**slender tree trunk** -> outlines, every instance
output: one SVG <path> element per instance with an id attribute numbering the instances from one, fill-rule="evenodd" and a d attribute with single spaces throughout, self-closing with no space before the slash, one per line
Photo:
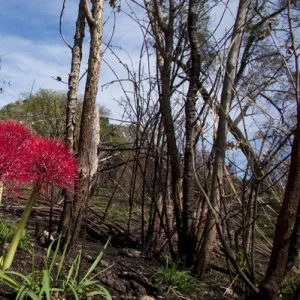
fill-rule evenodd
<path id="1" fill-rule="evenodd" d="M 222 182 L 226 144 L 226 140 L 228 129 L 227 117 L 229 113 L 234 92 L 234 86 L 233 84 L 238 61 L 238 57 L 243 28 L 246 20 L 248 5 L 248 0 L 240 0 L 236 19 L 233 30 L 232 38 L 227 60 L 221 96 L 221 102 L 219 114 L 218 129 L 217 128 L 216 138 L 213 146 L 214 156 L 214 161 L 212 179 L 210 193 L 210 200 L 212 205 L 216 211 L 219 211 L 220 203 L 220 184 L 222 187 Z M 216 237 L 216 227 L 212 212 L 209 210 L 207 215 L 207 219 L 205 227 L 205 235 L 198 255 L 196 268 L 199 274 L 203 274 L 209 261 L 213 249 L 215 245 Z"/>
<path id="2" fill-rule="evenodd" d="M 173 0 L 168 0 L 168 16 L 166 19 L 162 14 L 162 5 L 158 0 L 154 0 L 152 6 L 145 0 L 145 4 L 153 33 L 155 37 L 157 46 L 156 51 L 157 63 L 161 79 L 161 90 L 159 100 L 161 117 L 166 136 L 168 154 L 170 158 L 171 172 L 172 197 L 174 208 L 174 213 L 176 221 L 177 232 L 180 233 L 182 227 L 181 204 L 182 175 L 181 168 L 180 159 L 175 132 L 172 114 L 171 99 L 171 71 L 173 55 L 174 33 L 175 6 Z M 179 233 L 179 239 L 181 238 Z"/>
<path id="3" fill-rule="evenodd" d="M 91 139 L 94 135 L 96 118 L 97 118 L 96 109 L 97 111 L 96 101 L 98 86 L 101 61 L 103 30 L 103 25 L 102 21 L 104 6 L 104 0 L 92 0 L 92 10 L 91 12 L 87 0 L 85 0 L 85 12 L 87 21 L 89 25 L 91 38 L 87 77 L 83 106 L 78 152 L 78 157 L 80 165 L 79 178 L 75 191 L 72 221 L 72 241 L 76 240 L 78 236 L 82 221 L 82 211 L 88 200 L 91 177 L 92 166 L 95 162 L 89 161 L 93 158 L 89 155 L 91 144 Z"/>
<path id="4" fill-rule="evenodd" d="M 197 95 L 199 87 L 200 65 L 200 44 L 197 32 L 197 25 L 199 1 L 195 0 L 189 0 L 188 23 L 188 30 L 191 55 L 191 66 L 189 72 L 190 79 L 189 88 L 186 101 L 185 108 L 186 121 L 185 126 L 186 134 L 186 140 L 184 156 L 183 190 L 183 208 L 182 219 L 183 223 L 181 237 L 179 240 L 179 248 L 180 256 L 186 257 L 186 261 L 188 265 L 192 265 L 197 243 L 196 238 L 196 233 L 193 227 L 194 226 L 195 200 L 195 181 L 193 167 L 193 161 L 194 157 L 193 153 L 194 149 L 194 127 L 196 124 L 196 107 Z"/>
<path id="5" fill-rule="evenodd" d="M 163 69 L 161 73 L 162 79 L 162 91 L 160 99 L 160 110 L 165 131 L 167 144 L 168 154 L 170 156 L 171 172 L 172 195 L 174 206 L 174 210 L 176 221 L 177 229 L 180 233 L 182 224 L 181 211 L 181 203 L 180 194 L 182 184 L 181 177 L 181 168 L 176 138 L 173 119 L 172 117 L 171 100 L 171 93 L 170 89 L 171 81 L 171 62 L 170 57 L 172 57 L 173 41 L 173 28 L 169 27 L 171 32 L 168 32 L 166 44 L 167 53 L 165 54 L 164 63 Z"/>
<path id="6" fill-rule="evenodd" d="M 66 132 L 65 141 L 66 145 L 76 151 L 75 144 L 75 137 L 76 115 L 76 110 L 78 97 L 79 81 L 80 71 L 82 56 L 82 46 L 85 34 L 85 21 L 84 4 L 84 0 L 80 0 L 77 20 L 76 23 L 76 30 L 74 38 L 74 45 L 72 49 L 72 56 L 71 69 L 69 77 L 68 88 L 67 108 L 66 119 Z"/>
<path id="7" fill-rule="evenodd" d="M 77 19 L 76 24 L 76 30 L 74 40 L 74 44 L 72 50 L 72 56 L 71 69 L 69 77 L 68 88 L 67 108 L 66 115 L 66 129 L 65 144 L 74 151 L 76 151 L 75 142 L 76 110 L 78 97 L 79 81 L 80 71 L 82 56 L 82 46 L 84 38 L 85 24 L 84 0 L 80 0 Z M 60 225 L 60 232 L 64 238 L 66 235 L 67 237 L 69 228 L 72 215 L 73 201 L 73 195 L 69 191 L 65 190 L 63 191 L 65 200 L 63 212 Z"/>

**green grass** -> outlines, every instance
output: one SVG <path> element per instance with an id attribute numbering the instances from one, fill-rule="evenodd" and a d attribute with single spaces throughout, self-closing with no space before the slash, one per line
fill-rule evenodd
<path id="1" fill-rule="evenodd" d="M 17 227 L 17 224 L 11 222 L 6 219 L 1 219 L 0 222 L 0 245 L 2 246 L 6 243 L 10 243 L 13 237 L 15 231 Z M 31 242 L 31 236 L 28 231 L 24 231 L 22 237 L 18 246 L 18 249 L 25 250 L 23 251 L 28 251 L 30 250 L 32 246 Z"/>
<path id="2" fill-rule="evenodd" d="M 195 292 L 199 287 L 199 280 L 193 275 L 191 271 L 185 269 L 180 267 L 180 261 L 171 262 L 167 257 L 165 264 L 158 273 L 154 274 L 162 277 L 162 283 L 168 286 L 168 293 L 174 291 L 190 293 Z"/>
<path id="3" fill-rule="evenodd" d="M 121 224 L 127 224 L 130 208 L 128 204 L 129 203 L 125 201 L 123 202 L 117 202 L 119 203 L 112 202 L 112 203 L 107 213 L 107 218 L 108 220 L 112 220 L 120 223 Z M 103 199 L 102 201 L 93 201 L 92 209 L 93 209 L 99 213 L 102 214 L 104 213 L 107 205 L 107 200 Z M 131 215 L 131 220 L 134 221 L 139 221 L 141 217 L 139 212 L 135 205 L 133 207 Z"/>

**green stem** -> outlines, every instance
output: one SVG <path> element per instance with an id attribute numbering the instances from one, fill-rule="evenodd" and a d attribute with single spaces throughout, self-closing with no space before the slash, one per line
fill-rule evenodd
<path id="1" fill-rule="evenodd" d="M 11 243 L 8 251 L 6 255 L 2 266 L 2 270 L 5 270 L 10 268 L 16 252 L 19 242 L 21 238 L 27 222 L 30 215 L 37 196 L 40 189 L 40 185 L 36 185 L 33 190 L 25 208 L 21 218 L 18 226 L 15 232 Z"/>
<path id="2" fill-rule="evenodd" d="M 0 208 L 2 204 L 3 189 L 4 189 L 3 181 L 0 181 Z"/>

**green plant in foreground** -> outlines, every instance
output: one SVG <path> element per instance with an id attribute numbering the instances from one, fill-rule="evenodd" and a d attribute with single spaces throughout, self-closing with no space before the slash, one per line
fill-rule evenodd
<path id="1" fill-rule="evenodd" d="M 4 245 L 6 243 L 10 243 L 13 237 L 15 231 L 17 227 L 17 225 L 4 219 L 0 219 L 0 245 Z M 31 241 L 31 237 L 28 231 L 24 230 L 21 237 L 18 247 L 18 248 L 24 250 L 24 251 L 28 251 L 32 248 Z"/>
<path id="2" fill-rule="evenodd" d="M 170 262 L 168 258 L 166 260 L 165 266 L 161 268 L 161 270 L 156 274 L 159 274 L 162 278 L 162 283 L 167 285 L 168 287 L 168 293 L 174 290 L 176 290 L 180 292 L 193 292 L 198 288 L 199 282 L 193 275 L 190 270 L 186 270 L 180 267 L 180 261 Z"/>
<path id="3" fill-rule="evenodd" d="M 17 272 L 0 270 L 0 279 L 17 293 L 16 300 L 29 299 L 37 300 L 44 299 L 48 300 L 55 299 L 76 299 L 80 300 L 87 299 L 92 299 L 93 296 L 100 295 L 107 300 L 112 300 L 111 296 L 108 290 L 99 284 L 95 278 L 105 270 L 102 270 L 92 274 L 100 262 L 104 251 L 108 245 L 108 241 L 92 265 L 83 277 L 79 277 L 79 272 L 81 261 L 81 251 L 76 257 L 74 261 L 68 269 L 69 270 L 65 270 L 64 265 L 66 262 L 66 256 L 67 244 L 65 247 L 61 256 L 59 256 L 60 238 L 56 241 L 53 241 L 47 250 L 45 260 L 45 265 L 43 270 L 38 270 L 35 261 L 33 253 L 32 266 L 32 273 L 29 275 L 24 275 Z M 52 254 L 53 242 L 57 242 L 55 249 Z"/>

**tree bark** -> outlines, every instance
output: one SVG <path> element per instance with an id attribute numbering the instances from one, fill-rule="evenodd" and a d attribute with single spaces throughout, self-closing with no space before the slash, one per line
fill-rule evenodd
<path id="1" fill-rule="evenodd" d="M 189 0 L 188 21 L 188 31 L 191 55 L 191 66 L 189 72 L 189 88 L 186 101 L 185 108 L 186 121 L 185 122 L 185 134 L 186 140 L 184 156 L 183 188 L 183 197 L 182 228 L 181 237 L 179 240 L 179 253 L 181 257 L 185 257 L 188 265 L 192 265 L 194 261 L 194 256 L 196 248 L 196 233 L 193 228 L 194 223 L 195 201 L 195 180 L 193 166 L 194 154 L 193 156 L 194 148 L 194 128 L 196 124 L 196 107 L 197 95 L 199 87 L 200 66 L 200 44 L 197 32 L 197 22 L 199 1 L 193 0 Z"/>
<path id="2" fill-rule="evenodd" d="M 156 40 L 157 63 L 161 78 L 161 90 L 159 100 L 161 117 L 166 136 L 168 154 L 170 158 L 171 172 L 172 197 L 174 208 L 174 213 L 176 221 L 177 233 L 181 232 L 182 225 L 181 206 L 181 195 L 182 183 L 181 179 L 182 175 L 181 168 L 180 159 L 175 132 L 171 104 L 171 71 L 173 55 L 174 31 L 175 8 L 173 0 L 169 0 L 168 7 L 168 20 L 162 16 L 162 8 L 160 2 L 155 0 L 152 9 L 145 0 L 148 16 L 150 20 L 152 30 Z"/>
<path id="3" fill-rule="evenodd" d="M 72 50 L 72 54 L 71 69 L 69 77 L 68 86 L 67 104 L 66 117 L 66 127 L 65 144 L 74 151 L 76 151 L 75 140 L 76 112 L 77 102 L 78 98 L 79 80 L 81 63 L 82 59 L 82 46 L 84 38 L 85 26 L 84 0 L 80 0 L 77 19 L 76 24 L 76 29 L 74 39 L 74 44 Z M 69 228 L 72 215 L 73 199 L 73 195 L 69 191 L 65 190 L 63 192 L 65 200 L 64 201 L 64 208 L 63 213 L 61 218 L 60 227 L 59 231 L 63 237 L 67 237 Z"/>
<path id="4" fill-rule="evenodd" d="M 240 0 L 236 19 L 233 30 L 232 38 L 228 55 L 225 72 L 221 97 L 218 126 L 216 137 L 213 147 L 214 155 L 214 159 L 212 179 L 210 193 L 210 200 L 212 205 L 217 212 L 219 211 L 220 201 L 220 189 L 219 184 L 222 184 L 222 180 L 224 164 L 224 160 L 226 147 L 226 140 L 228 129 L 227 117 L 229 113 L 234 93 L 234 81 L 236 69 L 238 62 L 238 57 L 244 24 L 246 20 L 248 5 L 248 0 Z M 206 268 L 216 241 L 216 230 L 215 221 L 211 210 L 208 210 L 207 219 L 205 227 L 205 235 L 197 259 L 197 264 L 196 268 L 198 273 L 202 275 Z"/>
<path id="5" fill-rule="evenodd" d="M 84 0 L 80 0 L 77 20 L 76 23 L 76 30 L 74 40 L 74 45 L 72 49 L 72 56 L 71 69 L 69 77 L 68 86 L 67 110 L 66 117 L 66 132 L 65 141 L 66 145 L 76 151 L 75 142 L 76 111 L 78 97 L 79 81 L 80 71 L 82 56 L 82 46 L 85 34 L 85 21 L 84 4 Z"/>
<path id="6" fill-rule="evenodd" d="M 76 240 L 78 236 L 82 221 L 82 209 L 86 206 L 89 194 L 89 188 L 92 174 L 91 174 L 93 162 L 90 161 L 91 158 L 89 154 L 92 141 L 91 139 L 95 132 L 95 120 L 97 114 L 95 113 L 97 108 L 96 104 L 96 100 L 98 89 L 99 75 L 100 71 L 102 48 L 103 28 L 102 17 L 103 19 L 104 0 L 92 0 L 92 10 L 91 12 L 87 0 L 85 0 L 85 15 L 89 25 L 91 38 L 87 77 L 83 106 L 78 151 L 78 157 L 80 165 L 79 176 L 78 183 L 75 190 L 73 214 L 72 219 L 72 241 Z"/>

